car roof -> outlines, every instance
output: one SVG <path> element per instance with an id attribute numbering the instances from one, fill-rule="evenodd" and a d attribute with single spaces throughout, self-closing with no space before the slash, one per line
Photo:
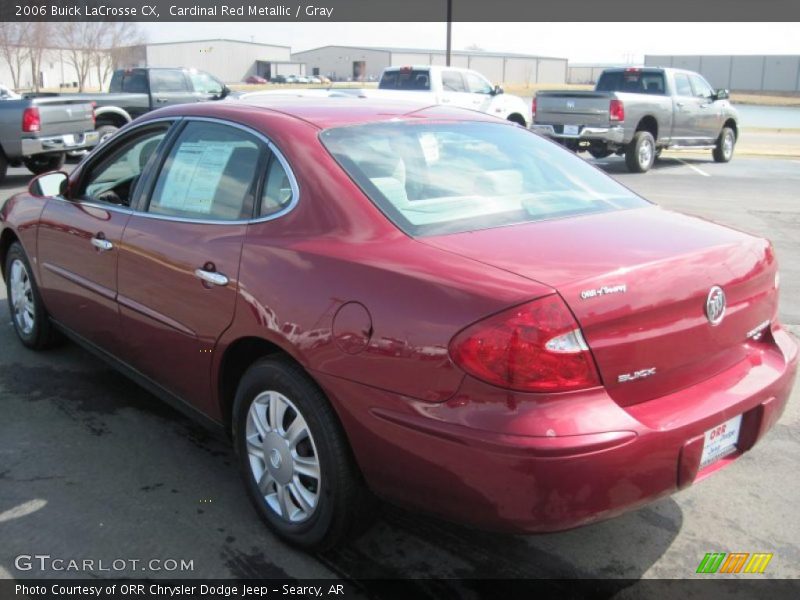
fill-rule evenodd
<path id="1" fill-rule="evenodd" d="M 279 94 L 247 97 L 239 100 L 233 99 L 223 102 L 228 107 L 237 106 L 280 112 L 311 124 L 321 129 L 337 126 L 362 124 L 393 120 L 435 120 L 504 122 L 497 118 L 476 111 L 432 105 L 428 102 L 409 100 L 379 99 L 345 95 L 332 97 L 298 97 L 288 93 L 284 96 Z M 190 106 L 205 106 L 221 103 L 204 103 Z"/>

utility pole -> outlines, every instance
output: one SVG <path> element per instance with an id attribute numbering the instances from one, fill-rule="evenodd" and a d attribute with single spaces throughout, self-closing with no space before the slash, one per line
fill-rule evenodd
<path id="1" fill-rule="evenodd" d="M 451 63 L 451 40 L 452 18 L 452 0 L 447 0 L 447 22 L 446 45 L 446 66 L 450 67 Z"/>

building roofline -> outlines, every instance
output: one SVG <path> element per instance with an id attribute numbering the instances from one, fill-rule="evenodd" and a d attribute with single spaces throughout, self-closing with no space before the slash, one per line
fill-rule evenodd
<path id="1" fill-rule="evenodd" d="M 376 51 L 390 53 L 444 54 L 446 51 L 442 49 L 410 48 L 404 47 L 381 47 L 361 46 L 339 45 L 327 45 L 300 51 L 292 52 L 292 55 L 297 55 L 329 48 L 344 48 L 358 50 Z M 477 56 L 494 57 L 525 58 L 559 60 L 568 61 L 566 57 L 557 57 L 540 55 L 493 51 L 473 50 L 452 50 L 451 54 L 457 56 Z"/>
<path id="2" fill-rule="evenodd" d="M 160 42 L 145 42 L 138 44 L 133 44 L 125 47 L 153 46 L 160 45 L 168 45 L 183 44 L 198 43 L 221 42 L 229 42 L 247 44 L 259 46 L 265 46 L 288 49 L 291 51 L 291 46 L 243 40 L 238 40 L 227 38 L 214 38 L 210 39 L 190 40 L 184 40 Z"/>

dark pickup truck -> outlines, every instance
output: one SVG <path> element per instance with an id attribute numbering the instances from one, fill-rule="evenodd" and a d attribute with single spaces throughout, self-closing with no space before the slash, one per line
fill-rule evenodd
<path id="1" fill-rule="evenodd" d="M 208 73 L 192 69 L 180 68 L 133 68 L 117 70 L 113 73 L 108 93 L 96 93 L 70 94 L 68 97 L 92 101 L 96 104 L 96 126 L 101 141 L 110 136 L 123 126 L 139 116 L 155 109 L 176 104 L 211 101 L 225 98 L 230 92 L 226 85 Z"/>
<path id="2" fill-rule="evenodd" d="M 93 108 L 90 100 L 60 96 L 21 98 L 7 94 L 0 98 L 0 183 L 5 177 L 8 167 L 24 165 L 32 172 L 36 174 L 58 169 L 64 164 L 65 152 L 91 148 L 97 144 L 99 136 L 94 129 Z"/>

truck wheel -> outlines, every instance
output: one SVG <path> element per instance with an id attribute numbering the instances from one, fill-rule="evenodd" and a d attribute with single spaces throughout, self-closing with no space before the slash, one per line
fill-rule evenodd
<path id="1" fill-rule="evenodd" d="M 23 160 L 24 164 L 29 171 L 36 175 L 52 171 L 56 171 L 61 169 L 65 162 L 66 156 L 64 152 L 56 154 L 47 154 L 28 157 Z"/>
<path id="2" fill-rule="evenodd" d="M 717 140 L 716 145 L 712 152 L 715 162 L 724 163 L 729 162 L 733 156 L 736 140 L 736 136 L 733 130 L 728 127 L 724 127 L 721 132 Z"/>
<path id="3" fill-rule="evenodd" d="M 102 143 L 107 139 L 112 136 L 117 132 L 119 128 L 113 125 L 102 125 L 96 129 L 98 133 L 99 137 L 98 144 Z"/>
<path id="4" fill-rule="evenodd" d="M 633 173 L 643 173 L 648 171 L 652 166 L 655 159 L 656 150 L 653 135 L 647 131 L 637 131 L 625 151 L 625 160 L 628 170 Z"/>
<path id="5" fill-rule="evenodd" d="M 589 151 L 590 155 L 596 159 L 602 159 L 608 157 L 613 153 L 609 150 L 604 148 L 591 148 L 587 151 Z"/>

